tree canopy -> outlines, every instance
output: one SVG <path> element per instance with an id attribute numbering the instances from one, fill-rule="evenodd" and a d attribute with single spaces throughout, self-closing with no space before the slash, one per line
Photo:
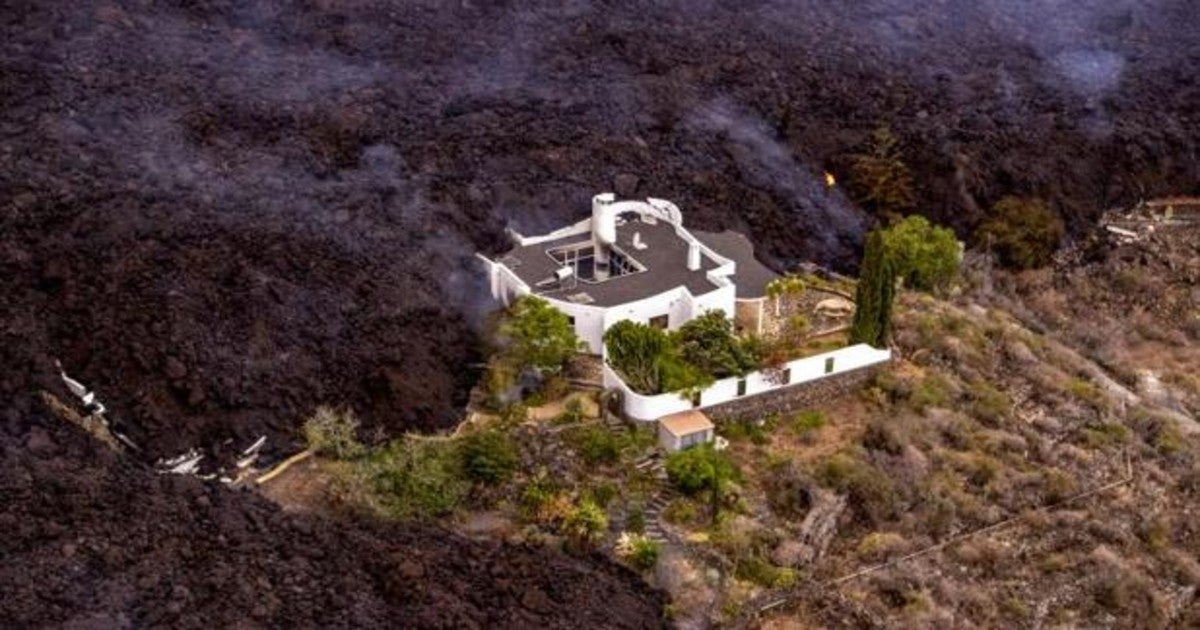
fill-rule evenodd
<path id="1" fill-rule="evenodd" d="M 899 142 L 888 126 L 881 126 L 872 133 L 864 152 L 853 156 L 851 166 L 850 191 L 855 198 L 876 213 L 887 217 L 900 215 L 914 205 L 913 176 L 901 156 Z"/>
<path id="2" fill-rule="evenodd" d="M 507 315 L 500 326 L 499 332 L 502 340 L 508 343 L 507 351 L 521 368 L 532 367 L 544 372 L 558 373 L 571 357 L 580 350 L 581 343 L 567 317 L 544 300 L 534 296 L 523 296 L 512 304 Z"/>
<path id="3" fill-rule="evenodd" d="M 960 248 L 954 233 L 949 229 L 934 225 L 921 215 L 912 215 L 885 229 L 882 234 L 887 251 L 895 266 L 895 273 L 910 287 L 923 290 L 944 289 L 957 274 L 960 262 Z"/>
<path id="4" fill-rule="evenodd" d="M 724 453 L 713 449 L 711 445 L 705 444 L 673 453 L 668 457 L 665 466 L 669 480 L 682 492 L 689 495 L 697 495 L 705 492 L 709 493 L 714 520 L 719 509 L 722 496 L 729 484 L 737 478 L 739 473 L 732 460 Z"/>

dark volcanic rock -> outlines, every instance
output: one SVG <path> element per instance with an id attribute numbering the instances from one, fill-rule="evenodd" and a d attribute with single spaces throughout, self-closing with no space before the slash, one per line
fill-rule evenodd
<path id="1" fill-rule="evenodd" d="M 1190 0 L 1084 3 L 862 1 L 471 3 L 91 2 L 17 1 L 0 8 L 0 376 L 2 473 L 0 477 L 0 620 L 4 625 L 178 626 L 295 625 L 563 626 L 654 624 L 658 612 L 625 576 L 530 551 L 488 547 L 424 530 L 382 532 L 287 517 L 256 499 L 149 475 L 109 453 L 29 432 L 39 388 L 64 394 L 53 360 L 94 390 L 147 460 L 198 446 L 227 458 L 265 433 L 275 454 L 294 449 L 298 422 L 318 404 L 349 405 L 373 428 L 436 430 L 457 420 L 479 358 L 472 325 L 486 306 L 470 255 L 502 250 L 506 224 L 528 234 L 583 217 L 591 194 L 607 187 L 675 200 L 693 227 L 743 229 L 777 268 L 807 259 L 852 268 L 868 217 L 818 179 L 825 169 L 844 178 L 854 151 L 883 122 L 895 129 L 917 182 L 918 210 L 967 233 L 996 199 L 1008 194 L 1041 195 L 1077 227 L 1109 204 L 1198 189 L 1200 5 Z M 401 558 L 412 549 L 427 551 L 420 586 L 402 578 Z"/>
<path id="2" fill-rule="evenodd" d="M 112 458 L 84 434 L 40 415 L 31 419 L 39 434 L 49 434 L 65 447 L 62 457 L 44 460 L 12 446 L 0 450 L 0 501 L 4 506 L 0 544 L 0 625 L 7 627 L 112 627 L 169 625 L 175 627 L 234 627 L 249 618 L 270 627 L 503 627 L 516 618 L 527 619 L 532 627 L 587 627 L 648 628 L 661 626 L 661 600 L 627 570 L 596 559 L 584 561 L 545 550 L 480 543 L 439 530 L 346 523 L 285 513 L 255 494 L 206 485 L 196 479 L 159 476 L 127 460 Z"/>
<path id="3" fill-rule="evenodd" d="M 851 156 L 879 123 L 893 126 L 916 176 L 919 210 L 966 233 L 997 198 L 1012 193 L 1042 195 L 1077 225 L 1108 204 L 1198 186 L 1197 4 L 1186 0 L 1090 3 L 857 2 L 505 3 L 148 3 L 124 6 L 85 2 L 11 2 L 2 10 L 0 60 L 0 295 L 0 362 L 15 374 L 2 383 L 24 411 L 35 388 L 53 384 L 52 358 L 96 391 L 128 434 L 155 456 L 232 441 L 230 451 L 269 433 L 269 450 L 289 451 L 298 421 L 320 403 L 351 405 L 373 429 L 438 429 L 457 419 L 479 358 L 470 324 L 486 305 L 470 256 L 502 249 L 506 223 L 526 233 L 584 217 L 591 194 L 606 188 L 676 200 L 691 226 L 744 229 L 777 267 L 807 259 L 851 267 L 868 217 L 818 179 L 825 169 L 844 177 Z"/>

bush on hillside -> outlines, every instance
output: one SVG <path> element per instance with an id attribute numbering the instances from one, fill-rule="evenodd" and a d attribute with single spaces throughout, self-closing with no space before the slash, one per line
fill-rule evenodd
<path id="1" fill-rule="evenodd" d="M 608 527 L 608 519 L 602 508 L 590 499 L 583 499 L 566 516 L 563 523 L 563 531 L 576 549 L 583 550 L 592 549 L 602 538 Z"/>
<path id="2" fill-rule="evenodd" d="M 302 431 L 309 449 L 324 455 L 340 459 L 349 459 L 364 454 L 365 448 L 357 438 L 359 421 L 350 409 L 336 410 L 327 406 L 319 406 L 305 422 Z"/>
<path id="3" fill-rule="evenodd" d="M 472 434 L 464 438 L 462 445 L 463 466 L 467 475 L 475 481 L 488 484 L 494 484 L 508 479 L 516 469 L 519 462 L 518 448 L 509 436 L 501 432 L 493 430 Z"/>
<path id="4" fill-rule="evenodd" d="M 1039 198 L 1022 198 L 1009 196 L 996 203 L 990 216 L 975 231 L 975 240 L 978 245 L 995 253 L 1001 263 L 1006 266 L 1019 269 L 1029 269 L 1043 266 L 1049 262 L 1065 232 L 1063 221 Z"/>
<path id="5" fill-rule="evenodd" d="M 713 520 L 717 517 L 727 488 L 739 475 L 739 471 L 726 453 L 714 450 L 711 445 L 706 444 L 670 454 L 667 459 L 665 467 L 669 479 L 682 493 L 693 496 L 703 493 L 708 494 Z"/>
<path id="6" fill-rule="evenodd" d="M 398 518 L 429 518 L 443 516 L 453 511 L 466 496 L 471 484 L 464 474 L 459 451 L 456 444 L 450 441 L 401 439 L 373 453 L 368 466 L 377 501 L 385 514 Z"/>

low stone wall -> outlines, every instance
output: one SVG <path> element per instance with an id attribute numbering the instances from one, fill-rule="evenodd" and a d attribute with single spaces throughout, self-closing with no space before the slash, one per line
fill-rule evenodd
<path id="1" fill-rule="evenodd" d="M 704 412 L 719 426 L 722 421 L 755 420 L 776 414 L 782 417 L 817 405 L 859 389 L 875 375 L 880 366 L 869 366 L 789 387 L 769 391 L 705 408 Z"/>

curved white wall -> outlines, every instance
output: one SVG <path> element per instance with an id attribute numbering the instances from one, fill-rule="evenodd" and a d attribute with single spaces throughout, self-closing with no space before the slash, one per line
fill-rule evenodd
<path id="1" fill-rule="evenodd" d="M 701 392 L 699 408 L 704 408 L 767 392 L 801 385 L 849 371 L 887 362 L 891 357 L 890 350 L 878 350 L 866 344 L 859 344 L 788 362 L 784 367 L 792 372 L 790 382 L 786 384 L 774 383 L 762 371 L 753 372 L 745 376 L 746 388 L 742 396 L 737 396 L 739 377 L 732 377 L 720 380 Z M 614 388 L 622 391 L 623 409 L 628 417 L 643 421 L 654 421 L 666 415 L 693 408 L 690 400 L 685 399 L 675 392 L 650 396 L 639 394 L 631 390 L 607 362 L 602 369 L 605 388 Z M 833 370 L 826 373 L 826 361 L 833 358 Z"/>

